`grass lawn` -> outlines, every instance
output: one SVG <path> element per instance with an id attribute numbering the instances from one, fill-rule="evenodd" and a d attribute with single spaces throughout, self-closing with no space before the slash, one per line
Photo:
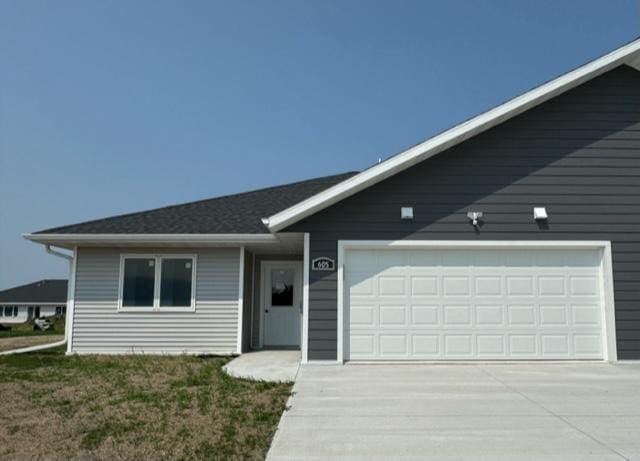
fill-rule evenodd
<path id="1" fill-rule="evenodd" d="M 34 331 L 32 323 L 28 322 L 22 324 L 12 325 L 7 324 L 6 326 L 11 328 L 4 330 L 0 330 L 0 339 L 11 337 L 33 336 L 54 335 L 64 335 L 65 329 L 65 321 L 64 317 L 55 318 L 51 317 L 53 324 L 53 328 L 46 331 Z"/>
<path id="2" fill-rule="evenodd" d="M 231 359 L 218 357 L 122 356 L 65 356 L 61 347 L 54 350 L 0 357 L 0 454 L 0 459 L 136 459 L 262 459 L 266 454 L 281 414 L 284 410 L 293 385 L 255 382 L 228 377 L 220 368 Z"/>

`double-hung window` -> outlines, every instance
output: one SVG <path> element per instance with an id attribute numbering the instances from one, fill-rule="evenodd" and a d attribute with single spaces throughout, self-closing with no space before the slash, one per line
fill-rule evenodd
<path id="1" fill-rule="evenodd" d="M 195 309 L 195 285 L 196 255 L 179 255 L 173 254 L 155 255 L 125 254 L 121 256 L 120 271 L 120 286 L 119 309 L 123 311 L 191 311 Z"/>

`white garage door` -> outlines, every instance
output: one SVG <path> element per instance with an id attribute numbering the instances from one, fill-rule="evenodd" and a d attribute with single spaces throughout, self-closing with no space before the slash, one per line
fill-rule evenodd
<path id="1" fill-rule="evenodd" d="M 345 293 L 346 357 L 353 360 L 516 359 L 550 359 L 603 358 L 604 323 L 600 250 L 544 250 L 538 249 L 516 250 L 489 249 L 431 250 L 348 249 L 345 253 Z"/>

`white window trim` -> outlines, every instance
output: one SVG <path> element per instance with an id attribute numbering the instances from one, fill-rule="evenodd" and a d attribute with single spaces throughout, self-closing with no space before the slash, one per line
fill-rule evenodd
<path id="1" fill-rule="evenodd" d="M 191 254 L 166 253 L 158 254 L 127 253 L 120 254 L 119 277 L 118 308 L 118 312 L 141 312 L 145 313 L 154 312 L 195 312 L 196 305 L 195 301 L 196 285 L 197 259 L 197 254 Z M 162 259 L 190 259 L 192 263 L 191 298 L 190 306 L 160 306 L 161 273 Z M 154 259 L 154 300 L 152 306 L 123 306 L 124 271 L 125 259 Z"/>
<path id="2" fill-rule="evenodd" d="M 502 249 L 512 248 L 517 249 L 525 248 L 536 249 L 585 249 L 600 250 L 601 262 L 600 266 L 603 287 L 601 291 L 604 305 L 603 320 L 603 330 L 604 340 L 603 361 L 617 362 L 616 330 L 615 323 L 615 302 L 613 288 L 613 275 L 611 245 L 611 241 L 463 241 L 453 241 L 399 240 L 395 241 L 381 240 L 338 240 L 337 282 L 337 362 L 343 364 L 347 359 L 344 346 L 348 339 L 349 330 L 345 325 L 344 309 L 346 296 L 345 292 L 344 273 L 345 252 L 350 249 L 412 249 L 416 248 L 429 249 L 491 248 Z"/>

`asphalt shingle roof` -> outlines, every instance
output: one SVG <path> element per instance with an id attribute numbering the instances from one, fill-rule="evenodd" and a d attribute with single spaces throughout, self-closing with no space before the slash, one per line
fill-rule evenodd
<path id="1" fill-rule="evenodd" d="M 48 229 L 36 232 L 35 234 L 254 234 L 270 233 L 260 220 L 281 211 L 357 174 L 356 171 L 336 175 L 323 177 L 237 194 L 111 217 Z"/>
<path id="2" fill-rule="evenodd" d="M 47 279 L 15 287 L 0 291 L 0 303 L 33 303 L 37 305 L 39 303 L 65 303 L 67 300 L 67 280 L 61 279 Z"/>

